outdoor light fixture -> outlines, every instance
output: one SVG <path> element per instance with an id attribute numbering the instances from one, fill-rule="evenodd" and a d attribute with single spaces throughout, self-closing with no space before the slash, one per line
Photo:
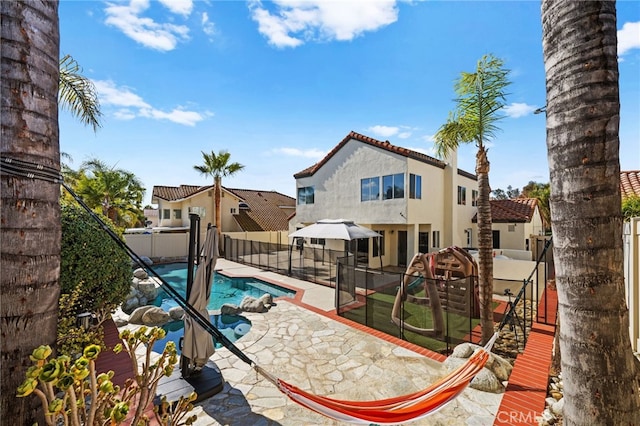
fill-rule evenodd
<path id="1" fill-rule="evenodd" d="M 538 108 L 532 112 L 534 113 L 532 114 L 540 114 L 544 112 L 546 112 L 546 106 L 542 106 L 544 107 Z"/>

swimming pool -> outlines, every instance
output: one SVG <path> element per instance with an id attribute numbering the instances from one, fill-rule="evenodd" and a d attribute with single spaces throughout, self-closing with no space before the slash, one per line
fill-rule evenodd
<path id="1" fill-rule="evenodd" d="M 247 333 L 251 327 L 251 322 L 246 318 L 240 315 L 210 315 L 210 323 L 215 327 L 226 337 L 232 342 L 236 341 Z M 184 322 L 181 320 L 171 322 L 161 327 L 166 331 L 166 335 L 164 339 L 156 341 L 153 346 L 153 350 L 159 353 L 162 352 L 167 342 L 171 341 L 175 342 L 178 354 L 182 353 L 179 343 L 180 338 L 184 337 Z M 212 336 L 216 350 L 222 347 L 221 343 L 217 342 Z"/>
<path id="2" fill-rule="evenodd" d="M 212 287 L 209 304 L 207 305 L 207 309 L 212 310 L 219 310 L 223 304 L 228 304 L 239 305 L 242 300 L 247 296 L 258 298 L 267 293 L 271 294 L 273 298 L 280 297 L 295 297 L 296 292 L 258 279 L 245 277 L 239 278 L 230 278 L 215 272 L 213 278 L 214 282 Z M 187 263 L 171 263 L 165 264 L 154 265 L 153 269 L 169 284 L 184 297 L 186 293 Z M 156 306 L 160 306 L 167 312 L 171 307 L 178 306 L 176 302 L 168 295 L 161 288 L 158 297 L 151 303 Z"/>

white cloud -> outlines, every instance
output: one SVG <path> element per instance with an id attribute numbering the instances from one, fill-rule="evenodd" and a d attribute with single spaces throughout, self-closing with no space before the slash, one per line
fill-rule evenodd
<path id="1" fill-rule="evenodd" d="M 188 111 L 181 107 L 174 108 L 171 112 L 166 112 L 155 108 L 146 102 L 139 96 L 126 87 L 118 87 L 113 81 L 93 81 L 97 91 L 101 104 L 107 106 L 113 106 L 118 108 L 113 114 L 115 118 L 123 120 L 131 120 L 137 117 L 143 117 L 158 120 L 165 120 L 184 125 L 193 126 L 207 117 L 214 114 L 207 112 L 202 113 L 193 111 Z"/>
<path id="2" fill-rule="evenodd" d="M 432 145 L 431 147 L 424 148 L 426 147 L 407 147 L 407 149 L 409 149 L 413 151 L 419 152 L 432 157 L 436 157 L 436 153 L 435 149 Z"/>
<path id="3" fill-rule="evenodd" d="M 630 50 L 640 48 L 640 21 L 638 22 L 628 22 L 623 25 L 622 29 L 617 31 L 618 46 L 617 47 L 618 52 L 618 56 L 622 56 Z"/>
<path id="4" fill-rule="evenodd" d="M 308 41 L 349 41 L 367 31 L 375 31 L 396 21 L 398 16 L 398 11 L 395 0 L 357 1 L 295 0 L 276 0 L 268 4 L 274 7 L 273 13 L 266 8 L 260 0 L 252 0 L 249 4 L 253 20 L 257 22 L 259 32 L 265 36 L 269 43 L 277 47 L 296 47 Z"/>
<path id="5" fill-rule="evenodd" d="M 115 111 L 113 115 L 118 119 L 121 120 L 125 120 L 125 121 L 134 119 L 137 115 L 135 113 L 128 109 L 121 109 L 116 111 Z"/>
<path id="6" fill-rule="evenodd" d="M 215 34 L 215 24 L 209 20 L 208 13 L 204 12 L 203 11 L 201 20 L 202 28 L 204 33 L 211 37 Z"/>
<path id="7" fill-rule="evenodd" d="M 173 13 L 182 15 L 186 17 L 190 14 L 193 9 L 193 0 L 159 0 L 163 5 Z"/>
<path id="8" fill-rule="evenodd" d="M 513 103 L 504 107 L 505 114 L 512 118 L 517 118 L 521 117 L 526 116 L 534 112 L 538 108 L 535 106 L 529 105 L 525 103 Z"/>
<path id="9" fill-rule="evenodd" d="M 146 47 L 162 51 L 169 51 L 174 49 L 179 41 L 187 40 L 189 30 L 186 26 L 167 23 L 159 23 L 150 18 L 139 16 L 149 8 L 149 0 L 131 0 L 128 5 L 117 4 L 109 3 L 105 10 L 107 16 L 105 23 L 117 28 L 130 38 Z M 184 5 L 177 5 L 169 10 L 180 10 L 180 14 L 184 14 Z M 178 3 L 187 3 L 182 1 Z M 170 0 L 166 0 L 168 4 Z"/>
<path id="10" fill-rule="evenodd" d="M 104 81 L 94 80 L 93 82 L 99 95 L 100 102 L 105 105 L 111 105 L 125 107 L 150 108 L 150 105 L 144 102 L 142 98 L 125 87 L 117 87 L 113 81 Z"/>
<path id="11" fill-rule="evenodd" d="M 398 134 L 398 138 L 402 139 L 406 139 L 412 136 L 412 132 L 408 131 L 405 131 Z"/>
<path id="12" fill-rule="evenodd" d="M 370 127 L 367 130 L 372 133 L 379 136 L 385 137 L 389 137 L 395 135 L 399 132 L 399 127 L 379 125 L 374 126 Z"/>
<path id="13" fill-rule="evenodd" d="M 422 140 L 426 142 L 431 143 L 435 142 L 435 134 L 431 134 L 433 135 L 425 135 L 421 137 Z"/>
<path id="14" fill-rule="evenodd" d="M 278 148 L 272 151 L 283 154 L 290 156 L 297 157 L 309 158 L 319 160 L 323 158 L 326 154 L 326 152 L 314 148 L 303 150 L 296 148 L 282 147 L 284 148 Z"/>

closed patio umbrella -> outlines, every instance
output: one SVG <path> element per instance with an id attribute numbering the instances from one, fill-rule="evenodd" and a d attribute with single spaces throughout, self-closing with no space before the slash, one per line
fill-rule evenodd
<path id="1" fill-rule="evenodd" d="M 187 302 L 206 318 L 209 318 L 207 307 L 210 297 L 212 282 L 212 275 L 218 256 L 218 235 L 215 227 L 208 227 L 205 239 L 194 281 Z M 215 350 L 211 335 L 200 326 L 189 315 L 185 315 L 184 322 L 184 338 L 183 342 L 182 355 L 190 360 L 191 366 L 198 370 L 202 368 L 207 362 L 209 357 L 214 354 Z"/>

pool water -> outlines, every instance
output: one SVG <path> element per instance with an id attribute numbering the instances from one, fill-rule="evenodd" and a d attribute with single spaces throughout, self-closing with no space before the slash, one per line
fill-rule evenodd
<path id="1" fill-rule="evenodd" d="M 213 281 L 209 304 L 207 305 L 207 309 L 212 310 L 219 310 L 223 304 L 228 304 L 239 305 L 243 299 L 247 296 L 258 298 L 267 293 L 271 294 L 273 298 L 280 297 L 295 297 L 295 292 L 282 287 L 253 278 L 230 278 L 214 272 Z M 168 264 L 153 265 L 153 269 L 169 284 L 180 294 L 184 297 L 186 293 L 187 267 L 187 263 L 172 263 Z M 179 306 L 171 297 L 161 290 L 158 296 L 152 303 L 156 306 L 161 306 L 166 312 L 172 307 Z"/>
<path id="2" fill-rule="evenodd" d="M 207 310 L 219 310 L 223 304 L 239 305 L 246 296 L 258 298 L 267 293 L 271 294 L 273 298 L 280 297 L 295 297 L 295 292 L 276 285 L 252 278 L 230 278 L 214 272 L 212 289 Z M 219 315 L 210 315 L 211 324 L 215 327 L 232 342 L 236 341 L 250 330 L 251 322 L 246 318 L 240 315 Z M 168 264 L 153 265 L 153 270 L 181 295 L 186 298 L 187 263 L 172 263 Z M 179 354 L 181 352 L 179 342 L 184 333 L 184 321 L 173 321 L 162 327 L 167 333 L 164 339 L 157 341 L 152 348 L 157 352 L 162 352 L 167 342 L 174 341 Z M 161 288 L 158 297 L 151 303 L 166 311 L 179 305 L 166 293 Z M 220 348 L 221 344 L 213 337 L 215 348 Z"/>
<path id="3" fill-rule="evenodd" d="M 246 334 L 251 329 L 251 322 L 245 317 L 238 315 L 210 315 L 211 324 L 217 328 L 221 333 L 231 341 L 234 342 Z M 162 326 L 167 333 L 164 339 L 156 341 L 153 346 L 154 351 L 160 353 L 164 350 L 165 345 L 169 341 L 175 342 L 178 354 L 182 353 L 179 343 L 184 334 L 184 321 L 175 321 Z M 220 348 L 223 346 L 212 337 L 216 349 Z"/>

